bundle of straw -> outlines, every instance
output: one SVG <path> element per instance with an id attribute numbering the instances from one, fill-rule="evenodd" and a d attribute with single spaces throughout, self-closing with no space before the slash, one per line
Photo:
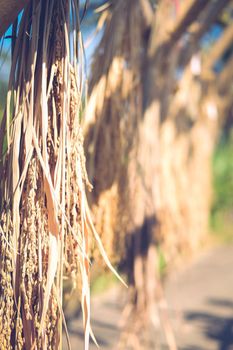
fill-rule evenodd
<path id="1" fill-rule="evenodd" d="M 89 276 L 89 266 L 88 249 L 89 233 L 92 232 L 107 264 L 112 269 L 99 238 L 93 226 L 86 200 L 85 187 L 91 187 L 86 174 L 82 132 L 80 126 L 80 114 L 82 99 L 83 73 L 82 66 L 78 64 L 82 59 L 82 44 L 79 28 L 79 12 L 78 3 L 74 0 L 32 0 L 24 11 L 16 31 L 17 36 L 13 43 L 13 56 L 5 112 L 2 120 L 0 134 L 0 196 L 0 273 L 1 277 L 0 296 L 0 349 L 57 349 L 61 347 L 62 318 L 62 293 L 64 276 L 72 277 L 74 281 L 80 276 L 82 287 L 82 303 L 85 333 L 85 349 L 88 348 L 90 329 Z"/>
<path id="2" fill-rule="evenodd" d="M 145 26 L 140 2 L 131 0 L 127 1 L 112 1 L 111 12 L 108 8 L 101 16 L 106 19 L 104 34 L 94 58 L 90 83 L 90 96 L 87 104 L 85 124 L 85 143 L 87 151 L 87 167 L 90 178 L 94 185 L 94 190 L 91 195 L 92 208 L 94 215 L 95 224 L 108 254 L 113 261 L 120 262 L 126 255 L 126 237 L 134 232 L 137 227 L 141 225 L 144 204 L 141 199 L 141 181 L 138 172 L 139 167 L 137 162 L 138 152 L 139 130 L 143 115 L 142 106 L 142 85 L 143 63 L 145 52 L 143 48 Z M 98 251 L 95 251 L 95 258 L 98 259 Z"/>

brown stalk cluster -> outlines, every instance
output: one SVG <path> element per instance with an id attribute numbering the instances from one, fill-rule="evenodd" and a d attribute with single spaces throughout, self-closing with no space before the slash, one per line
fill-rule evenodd
<path id="1" fill-rule="evenodd" d="M 1 126 L 1 135 L 5 135 L 1 140 L 0 149 L 1 153 L 0 246 L 0 349 L 36 350 L 43 349 L 50 350 L 61 349 L 63 280 L 70 277 L 75 284 L 79 280 L 83 287 L 82 305 L 84 310 L 85 340 L 87 350 L 89 335 L 89 271 L 88 248 L 89 232 L 94 231 L 85 195 L 85 185 L 91 187 L 87 177 L 83 147 L 83 139 L 80 123 L 80 109 L 82 93 L 81 89 L 82 83 L 78 75 L 78 61 L 81 50 L 77 41 L 70 33 L 79 30 L 78 7 L 75 1 L 57 1 L 33 0 L 25 10 L 19 24 L 13 56 L 6 107 Z"/>
<path id="2" fill-rule="evenodd" d="M 113 16 L 109 13 L 107 18 L 104 36 L 97 51 L 92 67 L 92 77 L 90 83 L 90 98 L 87 106 L 85 123 L 85 142 L 88 160 L 87 165 L 89 175 L 94 187 L 93 195 L 91 194 L 92 209 L 96 227 L 101 236 L 105 248 L 111 261 L 118 262 L 124 258 L 126 253 L 125 237 L 133 232 L 140 218 L 140 208 L 135 208 L 135 203 L 139 203 L 135 198 L 141 194 L 137 181 L 137 161 L 138 155 L 137 148 L 142 112 L 142 93 L 141 78 L 143 68 L 142 64 L 143 60 L 143 32 L 145 27 L 138 2 L 134 3 L 131 1 L 121 2 L 114 4 Z M 96 249 L 94 256 L 97 261 L 99 253 Z M 134 215 L 137 210 L 138 216 Z"/>

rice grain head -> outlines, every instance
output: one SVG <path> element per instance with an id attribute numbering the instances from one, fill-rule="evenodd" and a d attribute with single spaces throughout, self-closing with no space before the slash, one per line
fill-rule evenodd
<path id="1" fill-rule="evenodd" d="M 63 316 L 62 309 L 63 277 L 72 278 L 75 284 L 78 277 L 82 286 L 82 300 L 85 335 L 85 349 L 88 349 L 90 330 L 89 258 L 89 240 L 92 233 L 108 265 L 112 268 L 92 223 L 85 192 L 86 187 L 91 188 L 86 171 L 82 131 L 80 125 L 80 114 L 83 91 L 82 69 L 79 64 L 83 57 L 81 38 L 79 30 L 79 12 L 78 3 L 74 0 L 32 0 L 23 13 L 18 27 L 10 74 L 6 106 L 1 125 L 0 154 L 0 195 L 0 273 L 1 277 L 0 296 L 0 349 L 36 349 L 48 349 L 55 350 L 61 348 L 62 324 Z"/>

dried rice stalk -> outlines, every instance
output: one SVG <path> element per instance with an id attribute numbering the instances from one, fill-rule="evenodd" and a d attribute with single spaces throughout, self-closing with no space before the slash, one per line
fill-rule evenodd
<path id="1" fill-rule="evenodd" d="M 81 275 L 83 316 L 85 332 L 85 350 L 88 346 L 90 329 L 89 263 L 88 257 L 90 232 L 92 232 L 108 265 L 112 269 L 104 250 L 92 223 L 85 195 L 85 187 L 91 187 L 86 174 L 82 132 L 80 126 L 80 113 L 82 93 L 82 71 L 77 63 L 82 59 L 79 28 L 79 15 L 77 2 L 73 0 L 33 0 L 25 10 L 21 19 L 14 48 L 5 112 L 2 121 L 0 133 L 0 176 L 0 219 L 0 273 L 1 277 L 0 302 L 0 349 L 56 349 L 61 348 L 63 276 L 70 276 L 76 283 L 77 275 Z"/>
<path id="2" fill-rule="evenodd" d="M 108 254 L 113 261 L 120 262 L 126 253 L 125 244 L 126 235 L 133 232 L 141 223 L 143 208 L 135 207 L 139 202 L 136 198 L 142 196 L 138 185 L 139 180 L 137 165 L 137 149 L 139 129 L 142 117 L 142 97 L 143 51 L 145 24 L 142 17 L 140 1 L 114 1 L 112 13 L 108 10 L 104 35 L 96 54 L 92 69 L 92 78 L 90 82 L 90 98 L 87 105 L 85 124 L 85 142 L 87 146 L 88 158 L 87 164 L 89 176 L 94 185 L 92 200 L 92 209 L 94 213 L 95 224 Z M 99 254 L 97 250 L 95 254 L 96 259 Z"/>
<path id="3" fill-rule="evenodd" d="M 113 1 L 113 10 L 107 20 L 104 35 L 97 51 L 93 65 L 92 76 L 90 87 L 90 96 L 86 112 L 85 138 L 88 154 L 88 172 L 94 185 L 94 189 L 92 197 L 92 208 L 94 212 L 95 223 L 110 257 L 120 263 L 125 262 L 130 286 L 129 300 L 122 324 L 123 331 L 119 346 L 121 349 L 146 348 L 146 342 L 150 341 L 151 347 L 155 346 L 157 341 L 156 332 L 160 322 L 165 332 L 170 349 L 176 349 L 175 341 L 167 315 L 163 317 L 159 312 L 156 297 L 160 284 L 157 267 L 158 258 L 155 244 L 160 230 L 158 217 L 160 204 L 159 187 L 160 170 L 159 165 L 159 121 L 154 110 L 158 104 L 155 100 L 144 112 L 143 99 L 145 98 L 147 81 L 145 65 L 148 64 L 147 47 L 149 42 L 148 21 L 146 21 L 143 5 L 148 5 L 152 12 L 149 1 L 131 0 Z"/>

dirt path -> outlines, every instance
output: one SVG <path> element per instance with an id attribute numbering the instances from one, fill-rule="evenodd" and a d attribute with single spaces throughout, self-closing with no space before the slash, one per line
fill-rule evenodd
<path id="1" fill-rule="evenodd" d="M 178 347 L 181 350 L 233 350 L 233 246 L 224 246 L 204 254 L 189 267 L 173 276 L 167 281 L 165 289 L 171 318 L 176 336 Z M 118 288 L 114 288 L 99 297 L 92 298 L 92 320 L 93 330 L 100 345 L 102 350 L 113 350 L 119 336 L 119 322 L 121 313 L 124 303 L 124 292 Z M 80 350 L 84 349 L 82 338 L 82 320 L 75 318 L 69 322 L 69 327 L 72 350 Z M 161 345 L 161 350 L 167 349 L 166 345 Z M 91 343 L 90 350 L 97 348 Z M 63 349 L 66 350 L 65 344 Z"/>

